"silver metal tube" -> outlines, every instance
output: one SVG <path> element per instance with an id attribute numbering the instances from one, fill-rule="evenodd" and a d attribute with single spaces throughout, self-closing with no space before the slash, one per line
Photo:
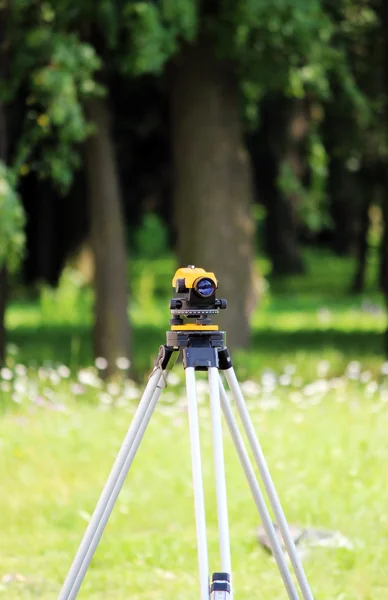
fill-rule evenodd
<path id="1" fill-rule="evenodd" d="M 282 508 L 273 482 L 261 447 L 258 440 L 236 376 L 233 368 L 228 368 L 224 373 L 235 401 L 242 423 L 247 435 L 256 462 L 260 472 L 263 483 L 265 487 L 289 556 L 297 578 L 304 600 L 314 600 L 310 587 L 308 582 L 299 556 L 291 536 L 285 516 Z"/>
<path id="2" fill-rule="evenodd" d="M 58 597 L 58 600 L 68 600 L 72 589 L 82 566 L 84 560 L 95 535 L 97 529 L 105 511 L 106 506 L 116 485 L 126 459 L 136 437 L 138 431 L 153 397 L 155 391 L 159 383 L 162 379 L 161 375 L 162 370 L 158 367 L 151 376 L 145 389 L 127 433 L 97 504 L 77 552 Z"/>
<path id="3" fill-rule="evenodd" d="M 209 600 L 209 577 L 208 554 L 206 532 L 206 519 L 203 484 L 200 444 L 200 435 L 196 392 L 195 367 L 187 367 L 185 370 L 188 405 L 188 410 L 191 448 L 192 470 L 194 494 L 195 516 L 196 521 L 197 543 L 200 584 L 201 600 Z"/>
<path id="4" fill-rule="evenodd" d="M 264 528 L 270 540 L 273 553 L 289 597 L 292 600 L 298 600 L 299 596 L 293 581 L 272 522 L 263 496 L 258 483 L 246 449 L 231 408 L 229 402 L 227 395 L 223 387 L 221 379 L 219 379 L 221 406 L 237 452 L 244 470 L 253 497 L 263 523 Z"/>
<path id="5" fill-rule="evenodd" d="M 221 571 L 228 573 L 231 577 L 231 558 L 228 515 L 227 496 L 223 444 L 223 439 L 220 402 L 219 376 L 217 368 L 211 366 L 208 371 L 210 398 L 210 403 L 212 420 L 213 444 L 216 492 L 220 546 Z"/>
<path id="6" fill-rule="evenodd" d="M 116 483 L 94 535 L 75 580 L 74 584 L 68 597 L 68 600 L 74 600 L 76 597 L 97 547 L 121 490 L 133 461 L 137 452 L 143 437 L 162 392 L 162 387 L 157 387 L 135 438 Z"/>

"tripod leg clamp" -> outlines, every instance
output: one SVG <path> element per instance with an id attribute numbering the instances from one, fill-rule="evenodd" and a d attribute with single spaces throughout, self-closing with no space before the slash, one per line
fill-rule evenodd
<path id="1" fill-rule="evenodd" d="M 183 349 L 183 358 L 184 368 L 193 367 L 199 371 L 205 371 L 212 367 L 219 368 L 218 352 L 218 348 L 206 347 L 188 347 Z"/>

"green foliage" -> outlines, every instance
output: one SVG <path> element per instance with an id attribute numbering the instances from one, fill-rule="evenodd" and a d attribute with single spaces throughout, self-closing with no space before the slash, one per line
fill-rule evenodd
<path id="1" fill-rule="evenodd" d="M 220 19 L 213 24 L 221 48 L 224 54 L 238 62 L 244 78 L 251 80 L 258 80 L 269 89 L 284 89 L 289 77 L 290 68 L 295 69 L 303 67 L 308 63 L 324 59 L 326 47 L 332 35 L 332 26 L 319 0 L 281 0 L 269 3 L 264 0 L 230 0 L 225 3 Z"/>
<path id="2" fill-rule="evenodd" d="M 0 264 L 6 262 L 9 269 L 15 269 L 21 257 L 24 240 L 24 220 L 23 211 L 16 192 L 19 178 L 34 170 L 40 178 L 50 179 L 62 193 L 69 189 L 75 169 L 80 165 L 79 144 L 84 141 L 90 130 L 84 112 L 83 103 L 91 96 L 101 92 L 94 79 L 95 73 L 101 64 L 93 48 L 89 45 L 81 42 L 75 33 L 69 33 L 65 28 L 57 29 L 55 8 L 48 2 L 15 0 L 9 7 L 7 38 L 5 46 L 10 55 L 11 68 L 0 82 L 0 101 L 11 108 L 14 101 L 26 96 L 26 102 L 22 119 L 22 131 L 19 139 L 12 142 L 13 154 L 7 160 L 9 167 L 1 165 L 0 178 L 1 191 L 0 202 Z"/>
<path id="3" fill-rule="evenodd" d="M 156 213 L 148 212 L 143 217 L 141 226 L 135 230 L 135 254 L 145 259 L 154 259 L 163 255 L 168 251 L 168 236 L 167 229 L 161 218 Z"/>
<path id="4" fill-rule="evenodd" d="M 92 130 L 87 122 L 84 111 L 83 104 L 88 98 L 102 91 L 93 78 L 95 71 L 100 67 L 100 62 L 91 46 L 80 42 L 77 36 L 51 32 L 41 26 L 32 30 L 25 43 L 31 52 L 38 51 L 42 58 L 31 72 L 29 79 L 30 92 L 27 99 L 28 108 L 22 136 L 20 140 L 15 162 L 15 168 L 25 173 L 30 169 L 36 171 L 40 177 L 52 180 L 60 190 L 66 191 L 71 184 L 74 171 L 80 165 L 79 145 Z"/>
<path id="5" fill-rule="evenodd" d="M 12 272 L 16 270 L 23 255 L 25 239 L 23 231 L 25 222 L 24 213 L 19 197 L 15 189 L 14 178 L 8 168 L 0 160 L 0 267 L 5 266 Z"/>
<path id="6" fill-rule="evenodd" d="M 317 232 L 324 226 L 329 224 L 329 218 L 327 207 L 326 185 L 328 169 L 328 159 L 326 150 L 319 135 L 316 131 L 312 131 L 308 137 L 307 159 L 310 169 L 309 183 L 305 185 L 297 176 L 290 165 L 287 161 L 283 161 L 281 165 L 277 181 L 278 187 L 286 196 L 296 198 L 295 204 L 301 221 L 307 228 L 311 232 Z"/>
<path id="7" fill-rule="evenodd" d="M 74 316 L 77 312 L 85 314 L 86 312 L 90 311 L 92 303 L 92 293 L 85 283 L 80 272 L 67 266 L 63 271 L 58 285 L 55 289 L 45 284 L 40 286 L 39 303 L 40 311 L 43 319 L 52 324 L 60 324 L 65 325 L 73 322 Z"/>
<path id="8" fill-rule="evenodd" d="M 197 0 L 163 0 L 158 4 L 148 1 L 128 2 L 125 10 L 126 24 L 131 33 L 132 47 L 128 58 L 125 63 L 128 70 L 136 74 L 141 74 L 146 72 L 161 73 L 165 64 L 179 49 L 178 41 L 191 41 L 196 37 L 198 26 Z"/>

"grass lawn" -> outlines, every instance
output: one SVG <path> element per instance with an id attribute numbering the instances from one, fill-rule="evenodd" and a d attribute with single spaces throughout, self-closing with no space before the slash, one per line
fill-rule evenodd
<path id="1" fill-rule="evenodd" d="M 386 600 L 388 596 L 388 479 L 384 478 L 388 455 L 388 370 L 382 352 L 382 332 L 386 324 L 381 299 L 368 288 L 364 297 L 347 296 L 343 290 L 352 273 L 348 264 L 315 257 L 309 258 L 313 276 L 289 279 L 286 283 L 271 282 L 271 294 L 254 317 L 254 342 L 251 351 L 236 355 L 236 369 L 287 518 L 293 524 L 340 531 L 352 543 L 352 548 L 313 549 L 305 560 L 306 573 L 317 600 Z M 38 302 L 14 303 L 7 316 L 11 335 L 8 366 L 0 372 L 0 482 L 0 596 L 10 600 L 38 598 L 55 600 L 130 422 L 144 383 L 144 376 L 166 325 L 165 308 L 160 300 L 152 315 L 134 304 L 135 337 L 138 341 L 138 382 L 102 384 L 91 365 L 85 304 L 73 301 L 78 308 L 65 322 L 67 295 L 56 297 L 57 311 L 53 315 L 50 293 Z M 93 600 L 190 600 L 199 596 L 189 437 L 181 366 L 177 367 L 152 420 L 78 597 Z M 260 520 L 230 438 L 225 431 L 225 446 L 235 597 L 280 600 L 287 597 L 273 559 L 257 543 L 256 535 Z M 198 385 L 206 498 L 210 566 L 211 572 L 219 569 L 210 418 L 203 380 Z"/>

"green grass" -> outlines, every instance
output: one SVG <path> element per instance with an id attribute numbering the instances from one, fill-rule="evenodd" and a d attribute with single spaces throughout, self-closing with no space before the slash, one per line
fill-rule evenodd
<path id="1" fill-rule="evenodd" d="M 310 395 L 280 386 L 268 395 L 280 401 L 270 409 L 262 394 L 247 397 L 252 416 L 288 519 L 292 523 L 338 530 L 352 541 L 354 549 L 314 550 L 305 563 L 306 572 L 317 599 L 385 600 L 387 596 L 388 522 L 386 511 L 388 483 L 384 475 L 388 454 L 386 439 L 388 420 L 386 388 L 382 385 L 372 394 L 361 384 L 345 378 L 325 393 L 320 392 Z M 39 406 L 8 414 L 0 421 L 0 472 L 5 492 L 0 497 L 0 579 L 9 574 L 19 574 L 24 579 L 3 584 L 6 599 L 55 598 L 75 552 L 133 414 L 133 409 L 127 406 L 116 408 L 75 403 L 69 400 L 65 411 L 52 411 Z M 198 598 L 197 566 L 188 431 L 185 409 L 170 399 L 161 403 L 150 425 L 83 586 L 81 598 L 99 599 Z M 256 542 L 256 530 L 260 521 L 230 439 L 225 437 L 233 565 L 237 597 L 286 599 L 274 562 Z M 206 404 L 201 406 L 202 441 L 211 569 L 219 570 L 211 445 L 210 419 Z"/>
<path id="2" fill-rule="evenodd" d="M 316 600 L 385 600 L 388 596 L 388 518 L 387 514 L 388 482 L 384 475 L 388 456 L 388 371 L 382 350 L 382 335 L 386 322 L 381 298 L 372 290 L 375 267 L 372 263 L 367 290 L 361 298 L 345 293 L 353 271 L 350 263 L 324 255 L 307 254 L 310 275 L 271 282 L 268 295 L 253 317 L 253 343 L 250 351 L 235 353 L 238 375 L 285 512 L 291 523 L 339 531 L 353 543 L 353 549 L 313 549 L 304 563 Z M 0 530 L 0 596 L 9 600 L 56 599 L 60 588 L 142 393 L 149 367 L 166 328 L 166 300 L 162 282 L 173 263 L 167 259 L 154 266 L 153 295 L 140 306 L 135 295 L 132 306 L 136 354 L 137 381 L 116 384 L 100 382 L 92 365 L 89 335 L 91 297 L 66 280 L 58 293 L 45 291 L 39 300 L 13 303 L 6 317 L 11 337 L 6 369 L 0 372 Z M 93 600 L 187 600 L 199 598 L 190 452 L 182 368 L 178 366 L 149 427 L 78 597 Z M 228 434 L 225 443 L 235 597 L 282 600 L 287 598 L 273 559 L 257 544 L 256 531 L 261 522 Z M 219 570 L 210 419 L 202 380 L 199 388 L 202 444 L 211 571 Z M 134 266 L 142 294 L 150 283 L 148 271 L 140 263 Z M 366 301 L 376 308 L 364 310 Z"/>

